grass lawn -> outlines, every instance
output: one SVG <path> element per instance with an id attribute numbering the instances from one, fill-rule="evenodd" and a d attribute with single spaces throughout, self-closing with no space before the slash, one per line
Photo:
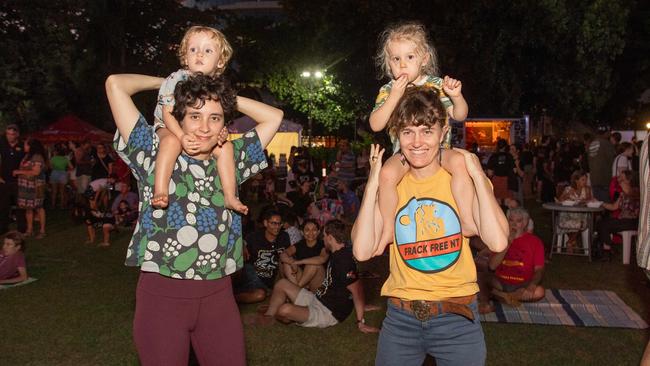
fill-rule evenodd
<path id="1" fill-rule="evenodd" d="M 44 240 L 28 242 L 27 258 L 29 274 L 39 280 L 32 284 L 0 291 L 0 307 L 3 311 L 0 322 L 0 365 L 138 365 L 137 357 L 131 336 L 137 269 L 124 267 L 123 262 L 130 233 L 123 231 L 116 235 L 110 248 L 104 249 L 85 245 L 85 228 L 75 224 L 62 211 L 49 211 L 48 216 L 48 236 Z M 647 332 L 638 330 L 488 323 L 483 325 L 487 344 L 489 365 L 637 365 L 647 340 Z M 280 325 L 244 327 L 249 365 L 373 365 L 378 335 L 361 334 L 356 328 L 355 318 L 351 316 L 342 324 L 323 330 Z M 644 274 L 634 265 L 622 266 L 619 253 L 611 263 L 589 262 L 583 257 L 556 256 L 548 263 L 544 283 L 547 287 L 565 289 L 597 289 L 614 291 L 647 321 L 650 297 Z M 550 214 L 535 206 L 533 210 L 537 232 L 546 243 L 550 243 Z M 384 306 L 385 302 L 378 295 L 383 278 L 366 280 L 367 301 Z M 387 270 L 387 258 L 378 258 L 361 265 L 361 269 L 368 269 L 385 274 Z M 366 314 L 368 324 L 380 325 L 384 314 L 380 311 Z M 241 307 L 243 313 L 255 312 L 255 305 Z"/>

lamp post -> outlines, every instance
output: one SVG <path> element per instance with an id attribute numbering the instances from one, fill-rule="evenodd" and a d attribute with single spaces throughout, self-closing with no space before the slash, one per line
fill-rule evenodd
<path id="1" fill-rule="evenodd" d="M 309 88 L 308 101 L 308 147 L 312 148 L 312 138 L 313 134 L 312 123 L 312 119 L 311 114 L 313 106 L 313 82 L 320 80 L 323 76 L 323 72 L 319 70 L 312 71 L 304 71 L 301 73 L 301 77 L 307 80 Z"/>

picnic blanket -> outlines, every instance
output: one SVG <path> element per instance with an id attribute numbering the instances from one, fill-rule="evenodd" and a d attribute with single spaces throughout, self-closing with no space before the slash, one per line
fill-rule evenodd
<path id="1" fill-rule="evenodd" d="M 20 286 L 31 283 L 37 280 L 36 278 L 30 277 L 28 279 L 24 281 L 19 283 L 13 284 L 0 285 L 0 290 L 6 289 L 14 287 Z"/>
<path id="2" fill-rule="evenodd" d="M 643 329 L 648 328 L 648 324 L 635 312 L 620 299 L 615 292 L 597 290 L 593 291 L 547 289 L 545 299 L 534 303 L 523 303 L 519 306 L 515 307 L 494 301 L 495 312 L 481 315 L 481 322 L 497 322 L 535 324 L 574 326 L 595 327 L 610 327 Z"/>

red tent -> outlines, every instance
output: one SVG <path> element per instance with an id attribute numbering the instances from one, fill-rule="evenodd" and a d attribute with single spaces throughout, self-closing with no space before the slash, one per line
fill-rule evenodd
<path id="1" fill-rule="evenodd" d="M 70 141 L 83 141 L 87 140 L 93 142 L 108 142 L 112 141 L 113 135 L 100 129 L 81 119 L 74 115 L 67 115 L 62 117 L 42 130 L 32 134 L 31 137 L 35 138 L 44 143 L 52 143 Z"/>

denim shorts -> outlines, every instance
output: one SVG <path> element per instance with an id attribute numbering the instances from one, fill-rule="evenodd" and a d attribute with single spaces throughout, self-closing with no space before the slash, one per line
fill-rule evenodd
<path id="1" fill-rule="evenodd" d="M 244 263 L 242 271 L 238 278 L 234 281 L 233 285 L 234 293 L 237 294 L 244 292 L 247 292 L 258 289 L 264 289 L 267 293 L 271 290 L 265 284 L 258 276 L 253 265 L 249 263 Z"/>
<path id="2" fill-rule="evenodd" d="M 61 171 L 53 170 L 50 175 L 50 183 L 57 184 L 66 184 L 68 181 L 68 173 L 65 171 Z"/>
<path id="3" fill-rule="evenodd" d="M 436 359 L 436 365 L 441 366 L 462 365 L 466 366 L 475 365 L 484 365 L 486 357 L 486 347 L 477 309 L 477 303 L 475 301 L 469 305 L 474 314 L 474 321 L 470 320 L 460 315 L 449 313 L 443 313 L 424 322 L 418 320 L 410 313 L 397 307 L 389 302 L 387 306 L 387 315 L 383 322 L 379 338 L 375 366 L 401 366 L 422 365 L 425 355 L 429 354 Z"/>

